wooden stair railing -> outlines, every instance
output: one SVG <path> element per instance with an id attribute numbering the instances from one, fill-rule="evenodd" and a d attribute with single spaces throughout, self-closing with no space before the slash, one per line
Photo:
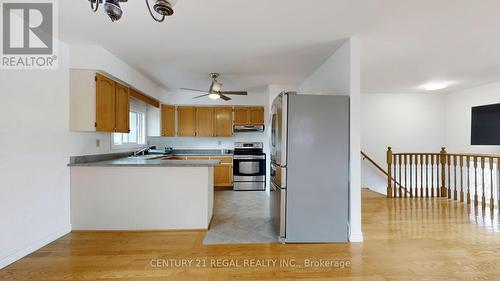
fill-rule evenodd
<path id="1" fill-rule="evenodd" d="M 442 197 L 478 206 L 480 202 L 483 209 L 489 205 L 492 210 L 500 205 L 500 155 L 464 154 L 448 153 L 444 147 L 437 153 L 394 153 L 390 146 L 387 151 L 387 163 L 388 167 L 387 178 L 387 194 L 388 198 L 400 197 Z"/>
<path id="2" fill-rule="evenodd" d="M 388 173 L 378 164 L 370 157 L 365 153 L 366 152 L 361 151 L 361 155 L 363 156 L 363 160 L 367 160 L 378 170 L 386 176 L 388 177 Z M 403 189 L 408 193 L 410 192 L 403 186 L 393 178 L 392 179 L 392 180 L 395 186 L 399 186 L 398 187 Z"/>

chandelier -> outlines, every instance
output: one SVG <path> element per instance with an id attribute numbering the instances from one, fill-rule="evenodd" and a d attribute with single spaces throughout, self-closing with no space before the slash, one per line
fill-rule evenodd
<path id="1" fill-rule="evenodd" d="M 176 0 L 156 0 L 152 10 L 150 5 L 149 0 L 145 0 L 148 9 L 151 16 L 155 21 L 159 22 L 163 22 L 167 16 L 170 16 L 174 14 L 173 6 L 175 5 Z M 104 5 L 104 9 L 107 14 L 113 22 L 121 19 L 123 12 L 120 6 L 120 2 L 126 2 L 129 0 L 87 0 L 90 2 L 91 8 L 93 12 L 97 12 L 101 3 Z M 158 14 L 158 17 L 154 14 Z"/>

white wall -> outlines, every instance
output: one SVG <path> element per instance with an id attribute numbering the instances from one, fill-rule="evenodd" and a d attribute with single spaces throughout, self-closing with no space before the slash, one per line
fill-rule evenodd
<path id="1" fill-rule="evenodd" d="M 299 87 L 299 93 L 304 94 L 317 94 L 350 95 L 350 201 L 350 224 L 351 230 L 350 237 L 350 241 L 355 242 L 361 242 L 363 238 L 361 226 L 361 167 L 359 154 L 361 149 L 360 114 L 360 48 L 359 40 L 355 38 L 350 38 L 343 43 L 323 64 L 308 77 L 303 82 Z"/>
<path id="2" fill-rule="evenodd" d="M 347 40 L 336 49 L 331 57 L 330 57 L 317 69 L 300 84 L 299 93 L 318 94 L 349 95 L 351 90 L 351 82 L 353 77 L 351 77 L 352 49 L 355 46 L 350 44 L 357 40 Z"/>
<path id="3" fill-rule="evenodd" d="M 69 115 L 69 90 L 68 47 L 60 43 L 59 50 L 59 70 L 22 71 L 14 70 L 0 70 L 1 115 L 0 123 L 0 191 L 0 268 L 1 268 L 65 234 L 70 231 L 69 194 L 69 170 L 66 166 L 70 149 L 70 140 L 68 131 Z"/>
<path id="4" fill-rule="evenodd" d="M 446 147 L 448 152 L 463 153 L 500 154 L 500 146 L 474 146 L 470 145 L 471 124 L 471 107 L 499 103 L 500 103 L 500 82 L 496 82 L 478 87 L 447 94 L 446 97 Z"/>
<path id="5" fill-rule="evenodd" d="M 145 94 L 160 100 L 164 99 L 169 94 L 158 83 L 147 77 L 123 61 L 107 50 L 99 46 L 87 45 L 70 45 L 70 69 L 79 69 L 100 70 L 132 86 Z"/>
<path id="6" fill-rule="evenodd" d="M 445 117 L 444 113 L 445 103 L 445 96 L 441 94 L 362 94 L 361 113 L 362 150 L 387 171 L 386 153 L 387 147 L 391 145 L 393 152 L 439 152 L 445 141 L 444 129 L 445 125 Z M 362 186 L 384 194 L 386 193 L 387 183 L 387 178 L 367 161 L 362 161 Z"/>

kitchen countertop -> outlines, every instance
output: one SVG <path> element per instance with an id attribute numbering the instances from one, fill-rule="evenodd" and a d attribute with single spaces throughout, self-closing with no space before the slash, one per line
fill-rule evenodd
<path id="1" fill-rule="evenodd" d="M 168 160 L 154 159 L 157 158 L 182 156 L 180 157 L 193 156 L 207 157 L 214 156 L 220 156 L 233 157 L 233 150 L 217 149 L 177 149 L 168 154 L 152 153 L 154 154 L 136 157 L 129 156 L 134 152 L 129 152 L 95 155 L 78 156 L 72 157 L 70 159 L 69 167 L 191 167 L 202 167 L 215 166 L 221 163 L 219 160 L 186 160 L 176 159 Z"/>
<path id="2" fill-rule="evenodd" d="M 219 160 L 159 160 L 153 159 L 158 157 L 158 155 L 153 156 L 137 157 L 129 157 L 103 161 L 83 163 L 75 163 L 67 165 L 70 167 L 206 167 L 215 166 L 221 163 Z"/>

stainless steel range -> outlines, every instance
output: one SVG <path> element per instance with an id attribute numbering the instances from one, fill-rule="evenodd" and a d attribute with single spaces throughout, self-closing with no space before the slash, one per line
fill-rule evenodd
<path id="1" fill-rule="evenodd" d="M 263 143 L 245 143 L 239 142 L 235 144 L 233 165 L 234 183 L 234 190 L 239 191 L 266 191 L 266 155 L 263 151 Z"/>

